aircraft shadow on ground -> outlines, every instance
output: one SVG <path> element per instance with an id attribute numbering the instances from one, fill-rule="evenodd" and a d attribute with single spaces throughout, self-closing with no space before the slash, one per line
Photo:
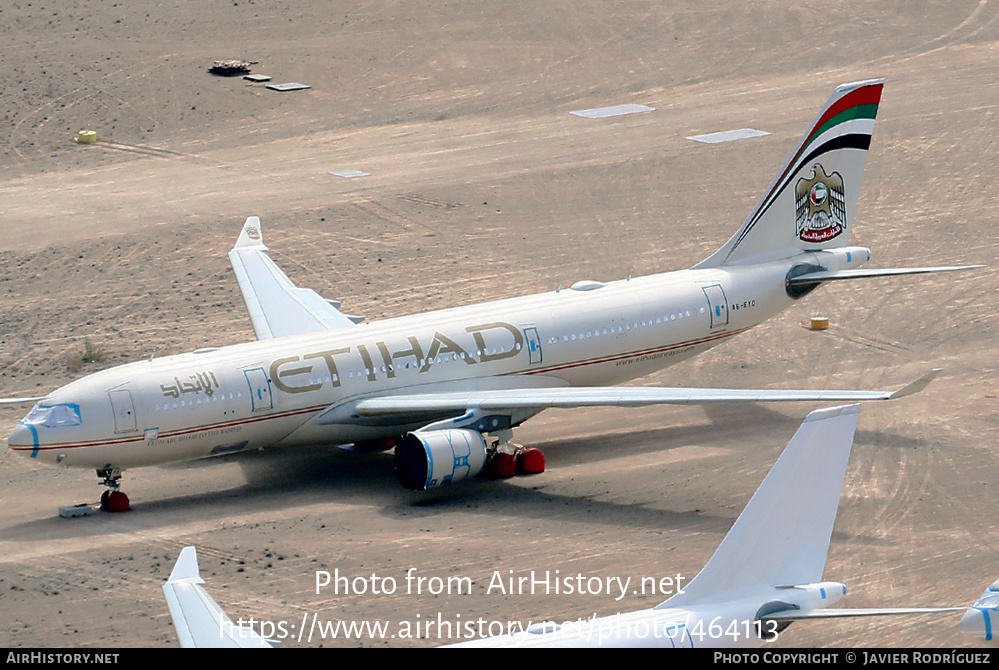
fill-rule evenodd
<path id="1" fill-rule="evenodd" d="M 431 518 L 456 511 L 485 515 L 503 515 L 541 520 L 557 515 L 565 520 L 651 531 L 674 531 L 695 525 L 702 531 L 713 527 L 723 534 L 733 522 L 739 510 L 723 516 L 710 515 L 697 508 L 681 512 L 661 508 L 668 503 L 669 465 L 665 466 L 663 486 L 642 492 L 640 501 L 599 500 L 616 495 L 612 485 L 601 483 L 600 490 L 586 495 L 554 493 L 545 474 L 495 481 L 475 479 L 424 492 L 411 492 L 400 487 L 394 475 L 392 453 L 355 454 L 332 447 L 310 447 L 299 449 L 275 449 L 159 467 L 166 471 L 193 471 L 218 466 L 222 460 L 239 464 L 246 484 L 223 490 L 146 500 L 134 495 L 133 512 L 112 515 L 103 513 L 70 521 L 53 516 L 0 529 L 0 541 L 31 541 L 39 536 L 69 538 L 122 532 L 132 525 L 144 529 L 174 524 L 179 513 L 185 522 L 237 517 L 248 512 L 247 501 L 252 499 L 252 512 L 264 512 L 334 502 L 376 507 L 386 517 Z M 692 445 L 732 445 L 733 424 L 755 427 L 740 434 L 737 444 L 761 445 L 760 462 L 773 463 L 796 428 L 799 420 L 762 407 L 739 410 L 709 410 L 710 423 L 550 441 L 532 445 L 544 450 L 550 468 L 569 468 L 581 463 L 598 464 L 603 460 L 657 453 Z M 925 440 L 876 431 L 857 431 L 855 444 L 907 449 L 926 446 Z M 875 537 L 861 540 L 877 543 Z M 776 432 L 785 436 L 771 439 Z"/>
<path id="2" fill-rule="evenodd" d="M 545 451 L 547 463 L 552 467 L 565 467 L 583 463 L 595 464 L 607 460 L 630 456 L 636 457 L 691 446 L 748 449 L 757 448 L 762 458 L 771 463 L 777 458 L 805 417 L 816 406 L 810 405 L 799 415 L 788 414 L 754 403 L 724 403 L 701 405 L 709 423 L 694 423 L 674 424 L 659 428 L 546 441 L 530 444 Z M 857 428 L 853 444 L 888 448 L 911 449 L 929 446 L 926 440 L 883 431 L 870 431 Z M 691 422 L 690 417 L 682 417 L 683 422 Z"/>

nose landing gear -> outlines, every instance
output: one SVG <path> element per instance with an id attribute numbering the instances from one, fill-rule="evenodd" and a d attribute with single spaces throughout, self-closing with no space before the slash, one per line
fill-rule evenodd
<path id="1" fill-rule="evenodd" d="M 102 483 L 109 488 L 101 494 L 101 510 L 108 512 L 123 512 L 131 510 L 128 496 L 119 490 L 121 475 L 121 469 L 117 468 L 105 468 L 96 470 L 98 476 L 102 478 Z"/>

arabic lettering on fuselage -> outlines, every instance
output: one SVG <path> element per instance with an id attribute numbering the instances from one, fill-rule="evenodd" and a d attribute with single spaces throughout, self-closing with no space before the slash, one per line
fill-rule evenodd
<path id="1" fill-rule="evenodd" d="M 402 349 L 391 351 L 387 342 L 379 341 L 372 345 L 363 344 L 310 352 L 304 354 L 278 358 L 271 363 L 269 370 L 270 381 L 278 389 L 287 393 L 304 393 L 318 390 L 323 387 L 322 377 L 305 380 L 301 375 L 314 374 L 315 365 L 325 365 L 329 382 L 334 387 L 340 387 L 342 376 L 338 360 L 343 364 L 343 357 L 355 351 L 360 357 L 364 377 L 369 381 L 377 381 L 376 368 L 380 365 L 387 379 L 395 378 L 402 361 L 406 361 L 406 366 L 417 369 L 418 373 L 426 373 L 444 357 L 470 365 L 501 360 L 515 356 L 523 349 L 524 337 L 518 328 L 508 323 L 496 322 L 466 327 L 465 332 L 471 335 L 475 345 L 475 351 L 467 350 L 450 337 L 437 330 L 425 350 L 416 336 L 408 335 Z M 488 333 L 499 330 L 509 334 Z M 499 339 L 505 340 L 501 345 Z"/>
<path id="2" fill-rule="evenodd" d="M 160 387 L 164 396 L 175 398 L 179 398 L 182 394 L 199 394 L 203 392 L 210 397 L 214 394 L 214 389 L 219 387 L 219 383 L 212 371 L 200 372 L 189 375 L 188 379 L 193 381 L 188 381 L 182 380 L 178 377 L 174 377 L 174 385 L 161 384 Z"/>

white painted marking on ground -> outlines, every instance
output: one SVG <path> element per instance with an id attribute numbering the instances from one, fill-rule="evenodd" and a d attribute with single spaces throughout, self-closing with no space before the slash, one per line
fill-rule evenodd
<path id="1" fill-rule="evenodd" d="M 367 176 L 371 174 L 362 171 L 351 169 L 344 170 L 340 170 L 334 171 L 329 172 L 329 174 L 346 178 L 353 178 Z"/>
<path id="2" fill-rule="evenodd" d="M 311 86 L 305 84 L 295 82 L 267 85 L 265 88 L 282 92 L 307 89 L 311 88 Z"/>
<path id="3" fill-rule="evenodd" d="M 770 135 L 771 133 L 764 131 L 747 128 L 725 131 L 701 135 L 685 137 L 686 139 L 704 143 L 712 144 Z"/>
<path id="4" fill-rule="evenodd" d="M 615 106 L 582 110 L 571 111 L 570 114 L 586 118 L 594 119 L 653 111 L 655 111 L 655 108 L 637 104 L 625 104 Z"/>

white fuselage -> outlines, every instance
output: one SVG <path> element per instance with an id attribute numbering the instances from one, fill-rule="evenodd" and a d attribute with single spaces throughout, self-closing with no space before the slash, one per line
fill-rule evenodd
<path id="1" fill-rule="evenodd" d="M 691 357 L 773 316 L 793 302 L 785 290 L 785 277 L 790 267 L 804 262 L 834 270 L 855 267 L 870 258 L 868 249 L 854 247 L 811 253 L 763 264 L 672 272 L 612 282 L 580 282 L 568 289 L 396 318 L 309 334 L 281 337 L 128 364 L 93 374 L 50 393 L 9 436 L 10 447 L 40 460 L 78 467 L 125 468 L 185 460 L 269 446 L 352 443 L 393 438 L 441 417 L 410 417 L 406 420 L 360 418 L 350 412 L 351 403 L 365 397 L 446 391 L 454 392 L 510 388 L 607 385 L 633 379 Z M 514 416 L 515 426 L 537 411 Z"/>

